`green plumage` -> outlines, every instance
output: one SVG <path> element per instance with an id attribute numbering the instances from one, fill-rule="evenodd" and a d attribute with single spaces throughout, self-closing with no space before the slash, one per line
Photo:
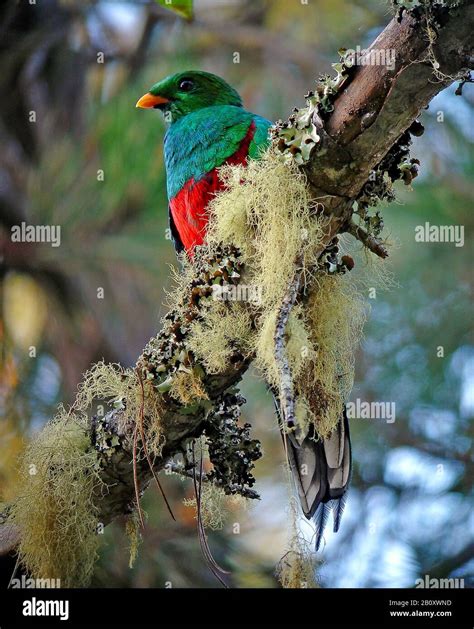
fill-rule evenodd
<path id="1" fill-rule="evenodd" d="M 214 195 L 223 188 L 217 171 L 224 163 L 245 164 L 249 158 L 258 158 L 259 152 L 268 145 L 268 132 L 271 122 L 244 109 L 239 94 L 220 77 L 202 71 L 189 71 L 170 76 L 151 87 L 149 92 L 138 102 L 136 106 L 161 109 L 171 124 L 165 136 L 164 148 L 170 216 L 170 226 L 177 251 L 184 249 L 192 256 L 195 247 L 204 241 L 208 218 L 207 208 Z"/>
<path id="2" fill-rule="evenodd" d="M 187 71 L 170 76 L 155 84 L 150 89 L 150 94 L 167 99 L 167 102 L 159 106 L 171 124 L 165 138 L 165 159 L 166 163 L 168 196 L 170 201 L 190 179 L 198 180 L 215 168 L 220 166 L 238 150 L 253 120 L 256 128 L 249 149 L 249 157 L 257 158 L 259 150 L 268 145 L 268 129 L 272 123 L 245 110 L 238 92 L 218 76 L 202 71 Z"/>
<path id="3" fill-rule="evenodd" d="M 197 110 L 179 119 L 170 126 L 165 138 L 165 155 L 168 197 L 172 199 L 190 179 L 199 180 L 207 173 L 220 166 L 230 157 L 237 152 L 249 129 L 252 122 L 256 124 L 255 135 L 250 143 L 248 155 L 256 159 L 259 150 L 267 145 L 267 138 L 270 122 L 239 107 L 228 105 L 220 105 Z"/>

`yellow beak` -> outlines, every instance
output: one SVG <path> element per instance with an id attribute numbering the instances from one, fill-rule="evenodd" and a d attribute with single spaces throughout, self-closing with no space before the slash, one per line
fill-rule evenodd
<path id="1" fill-rule="evenodd" d="M 141 97 L 136 104 L 136 108 L 152 108 L 159 105 L 169 102 L 169 99 L 158 95 L 154 95 L 150 93 L 147 93 Z"/>

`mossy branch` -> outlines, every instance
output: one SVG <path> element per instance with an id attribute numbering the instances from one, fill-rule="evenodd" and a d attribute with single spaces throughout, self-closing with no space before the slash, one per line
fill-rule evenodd
<path id="1" fill-rule="evenodd" d="M 351 219 L 346 231 L 353 236 L 372 252 L 381 258 L 385 258 L 389 255 L 387 248 L 381 240 L 370 234 L 360 226 L 355 224 Z"/>
<path id="2" fill-rule="evenodd" d="M 347 224 L 352 214 L 352 202 L 357 199 L 372 172 L 384 159 L 400 138 L 410 127 L 436 94 L 456 80 L 462 81 L 467 71 L 473 68 L 472 30 L 474 25 L 474 0 L 467 0 L 449 9 L 441 7 L 442 3 L 424 2 L 425 7 L 439 5 L 427 22 L 427 13 L 404 11 L 393 19 L 369 47 L 369 51 L 394 51 L 394 65 L 358 65 L 350 69 L 333 103 L 334 110 L 327 116 L 320 142 L 314 150 L 306 167 L 314 198 L 323 200 L 326 212 Z M 428 29 L 436 34 L 434 41 L 428 35 Z"/>
<path id="3" fill-rule="evenodd" d="M 278 149 L 290 160 L 295 159 L 306 177 L 308 197 L 314 199 L 312 216 L 320 225 L 308 234 L 312 241 L 311 262 L 320 259 L 331 268 L 330 247 L 338 233 L 348 231 L 375 253 L 385 258 L 386 252 L 379 237 L 379 224 L 367 218 L 366 208 L 378 199 L 391 199 L 385 178 L 411 180 L 416 166 L 406 160 L 410 133 L 416 134 L 413 125 L 422 110 L 438 92 L 466 72 L 472 61 L 471 39 L 474 23 L 474 1 L 468 0 L 461 5 L 441 11 L 415 13 L 404 11 L 395 17 L 372 45 L 374 49 L 395 50 L 395 67 L 372 65 L 339 68 L 336 80 L 318 83 L 319 94 L 309 94 L 307 109 L 276 130 Z M 227 330 L 220 329 L 227 353 L 199 364 L 192 353 L 199 350 L 201 336 L 194 334 L 194 345 L 189 341 L 199 320 L 205 321 L 215 282 L 231 288 L 238 284 L 244 271 L 238 248 L 214 246 L 198 255 L 196 265 L 189 272 L 177 305 L 171 310 L 160 333 L 146 347 L 133 370 L 122 370 L 100 365 L 87 376 L 74 408 L 59 413 L 55 425 L 76 428 L 66 453 L 50 459 L 35 482 L 53 485 L 64 474 L 73 481 L 76 473 L 70 463 L 79 452 L 83 459 L 82 475 L 86 475 L 92 452 L 96 458 L 95 480 L 75 499 L 88 500 L 96 521 L 105 525 L 120 515 L 129 513 L 136 508 L 136 484 L 140 494 L 152 480 L 152 470 L 138 442 L 138 457 L 134 453 L 139 415 L 155 473 L 163 469 L 173 456 L 184 452 L 189 441 L 200 436 L 226 393 L 239 381 L 255 355 L 238 337 L 228 343 Z M 0 513 L 0 554 L 14 550 L 20 542 L 21 523 L 26 521 L 28 502 L 21 497 Z M 268 318 L 270 337 L 277 341 L 277 354 L 285 349 L 282 342 L 289 317 L 301 286 L 301 262 L 292 257 L 294 268 L 286 302 L 280 294 L 280 317 Z M 251 329 L 254 322 L 247 308 L 223 308 L 238 330 Z M 89 417 L 86 406 L 96 398 L 115 401 L 115 407 L 103 417 Z M 313 416 L 320 414 L 323 397 L 315 389 L 306 395 Z M 276 269 L 266 268 L 270 277 L 256 274 L 262 284 L 282 282 Z M 52 495 L 59 500 L 63 513 L 76 507 L 62 494 Z M 48 540 L 48 522 L 28 541 Z M 375 229 L 371 232 L 353 222 L 353 214 Z M 237 482 L 236 491 L 245 494 L 245 486 Z M 33 444 L 28 456 L 34 458 L 38 452 Z M 277 356 L 277 365 L 285 365 L 285 359 Z M 222 312 L 214 311 L 216 324 Z M 374 187 L 367 189 L 373 173 Z"/>
<path id="4" fill-rule="evenodd" d="M 274 340 L 275 354 L 275 360 L 279 370 L 280 392 L 279 390 L 280 411 L 283 424 L 286 429 L 294 428 L 295 424 L 295 405 L 292 374 L 286 353 L 286 344 L 285 335 L 290 315 L 295 304 L 301 287 L 304 270 L 303 261 L 303 255 L 299 254 L 295 260 L 294 265 L 294 274 L 290 281 L 287 291 L 282 301 L 276 320 Z"/>

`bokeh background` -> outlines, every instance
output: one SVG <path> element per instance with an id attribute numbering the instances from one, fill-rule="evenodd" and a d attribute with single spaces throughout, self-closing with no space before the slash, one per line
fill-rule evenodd
<path id="1" fill-rule="evenodd" d="M 154 1 L 42 0 L 33 6 L 26 1 L 5 0 L 0 9 L 0 245 L 1 351 L 0 492 L 5 500 L 13 497 L 16 458 L 24 443 L 53 415 L 58 401 L 71 402 L 82 373 L 99 358 L 132 366 L 145 343 L 158 329 L 174 253 L 166 237 L 167 217 L 162 149 L 165 127 L 159 112 L 137 110 L 134 103 L 156 80 L 181 69 L 204 69 L 221 75 L 240 90 L 247 108 L 272 120 L 289 115 L 319 74 L 329 72 L 339 49 L 368 45 L 390 19 L 389 3 L 373 0 L 196 0 L 192 22 Z M 474 408 L 474 353 L 469 288 L 472 264 L 474 91 L 468 84 L 459 97 L 451 87 L 440 94 L 423 114 L 426 133 L 414 143 L 413 155 L 421 158 L 421 173 L 412 190 L 400 187 L 398 202 L 382 210 L 388 232 L 395 244 L 389 262 L 393 280 L 388 291 L 374 281 L 376 299 L 368 299 L 373 310 L 358 357 L 353 400 L 396 402 L 396 421 L 352 419 L 354 475 L 342 527 L 336 536 L 328 530 L 318 577 L 324 587 L 413 587 L 417 578 L 459 576 L 471 585 L 474 565 L 473 463 L 470 449 Z M 277 587 L 273 569 L 287 548 L 288 500 L 282 449 L 270 398 L 258 376 L 250 370 L 242 388 L 248 401 L 244 413 L 266 451 L 255 472 L 262 501 L 247 510 L 233 510 L 223 530 L 209 533 L 215 558 L 232 570 L 231 583 L 236 586 Z M 149 519 L 135 568 L 128 568 L 128 541 L 120 521 L 107 528 L 93 585 L 103 587 L 217 586 L 200 553 L 193 509 L 183 505 L 182 498 L 191 497 L 191 484 L 166 475 L 162 480 L 179 520 L 172 523 L 155 488 L 148 490 L 143 504 Z M 61 246 L 11 242 L 11 227 L 21 223 L 61 225 Z M 465 244 L 415 242 L 415 227 L 427 221 L 437 225 L 453 224 L 465 227 Z M 233 523 L 240 523 L 240 534 L 233 534 Z M 36 111 L 36 122 L 29 122 L 30 111 Z"/>

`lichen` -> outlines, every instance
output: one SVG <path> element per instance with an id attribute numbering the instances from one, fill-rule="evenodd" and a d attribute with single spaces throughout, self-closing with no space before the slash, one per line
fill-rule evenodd
<path id="1" fill-rule="evenodd" d="M 281 559 L 276 568 L 275 575 L 283 588 L 296 589 L 311 589 L 320 587 L 317 578 L 317 569 L 320 563 L 316 558 L 316 556 L 311 547 L 311 543 L 307 540 L 299 528 L 298 522 L 297 507 L 293 497 L 290 501 L 288 519 L 289 523 L 288 530 L 288 549 Z"/>
<path id="2" fill-rule="evenodd" d="M 11 522 L 18 526 L 21 534 L 18 554 L 22 565 L 35 578 L 61 579 L 61 587 L 81 586 L 87 584 L 93 569 L 99 543 L 98 531 L 98 514 L 93 495 L 101 491 L 99 453 L 91 446 L 85 420 L 76 414 L 67 412 L 61 407 L 55 419 L 48 424 L 26 450 L 21 462 L 21 479 L 18 496 L 11 508 Z"/>
<path id="3" fill-rule="evenodd" d="M 133 427 L 138 422 L 143 420 L 145 430 L 147 434 L 147 446 L 149 451 L 156 456 L 160 456 L 164 443 L 164 437 L 160 421 L 163 405 L 162 395 L 153 388 L 148 380 L 140 379 L 139 374 L 136 369 L 125 369 L 117 364 L 107 364 L 101 361 L 92 366 L 84 375 L 78 391 L 74 406 L 75 412 L 86 413 L 92 409 L 94 404 L 105 403 L 107 410 L 120 410 L 119 432 L 126 432 L 128 427 Z M 96 444 L 107 443 L 107 456 L 111 456 L 112 452 L 111 446 L 116 445 L 116 431 L 108 435 L 103 435 L 105 428 L 103 422 L 96 422 Z M 128 432 L 132 434 L 133 430 Z"/>
<path id="4" fill-rule="evenodd" d="M 315 89 L 305 94 L 306 108 L 295 108 L 286 122 L 280 120 L 271 128 L 271 135 L 274 140 L 277 153 L 285 163 L 293 163 L 301 167 L 309 162 L 312 151 L 321 141 L 320 132 L 324 122 L 334 109 L 334 103 L 340 91 L 349 78 L 352 71 L 353 63 L 348 60 L 345 49 L 340 49 L 339 54 L 340 58 L 337 63 L 331 64 L 336 76 L 326 75 L 321 75 L 316 82 Z"/>
<path id="5" fill-rule="evenodd" d="M 198 370 L 194 368 L 187 371 L 179 371 L 172 380 L 169 394 L 185 406 L 201 400 L 207 400 L 209 397 L 205 389 Z"/>
<path id="6" fill-rule="evenodd" d="M 141 540 L 140 525 L 140 521 L 137 510 L 134 510 L 132 514 L 127 517 L 125 528 L 126 533 L 129 540 L 129 569 L 133 568 L 138 555 L 138 551 Z"/>
<path id="7" fill-rule="evenodd" d="M 315 358 L 309 355 L 305 367 L 296 382 L 297 390 L 303 399 L 308 411 L 304 423 L 310 421 L 316 426 L 319 435 L 326 437 L 335 427 L 341 416 L 343 407 L 353 386 L 355 353 L 361 338 L 367 313 L 366 301 L 354 285 L 351 278 L 346 275 L 331 275 L 323 274 L 317 280 L 318 288 L 314 289 L 309 297 L 304 314 L 311 344 L 315 352 Z"/>
<path id="8" fill-rule="evenodd" d="M 140 382 L 136 370 L 99 362 L 86 372 L 72 407 L 67 411 L 61 406 L 56 415 L 31 442 L 21 460 L 21 476 L 18 486 L 18 494 L 12 505 L 11 519 L 20 529 L 19 559 L 26 570 L 35 578 L 59 578 L 63 587 L 86 585 L 91 575 L 96 558 L 100 537 L 97 533 L 98 521 L 98 498 L 108 491 L 101 477 L 101 472 L 115 452 L 122 447 L 116 428 L 109 425 L 109 415 L 102 412 L 89 419 L 88 413 L 104 404 L 110 410 L 119 410 L 124 425 L 137 422 L 141 413 L 146 417 L 147 447 L 154 454 L 160 454 L 164 441 L 159 421 L 161 408 L 159 396 L 150 394 L 149 386 Z"/>
<path id="9" fill-rule="evenodd" d="M 310 332 L 305 324 L 303 309 L 302 305 L 298 305 L 292 310 L 286 329 L 286 349 L 289 359 L 293 380 L 297 380 L 308 361 L 316 357 L 317 351 L 310 338 Z M 279 384 L 279 371 L 275 361 L 274 339 L 277 312 L 273 310 L 263 319 L 257 341 L 257 357 L 256 364 L 265 375 L 266 381 L 276 389 Z"/>
<path id="10" fill-rule="evenodd" d="M 408 12 L 414 16 L 419 18 L 423 16 L 426 11 L 428 11 L 436 15 L 436 13 L 445 11 L 462 5 L 462 0 L 392 0 L 392 5 L 398 16 L 400 18 L 404 11 Z"/>
<path id="11" fill-rule="evenodd" d="M 286 330 L 286 352 L 297 394 L 307 397 L 300 404 L 300 410 L 310 408 L 315 398 L 309 394 L 313 382 L 325 404 L 325 410 L 317 414 L 299 413 L 315 423 L 319 434 L 327 434 L 337 424 L 353 373 L 353 352 L 361 335 L 360 314 L 360 298 L 351 290 L 349 281 L 330 278 L 330 274 L 341 276 L 355 264 L 350 256 L 339 257 L 337 246 L 333 242 L 326 247 L 323 243 L 327 220 L 310 198 L 305 177 L 294 163 L 283 163 L 272 148 L 257 162 L 252 162 L 246 167 L 226 167 L 220 172 L 227 189 L 212 201 L 208 241 L 210 249 L 220 242 L 232 242 L 241 252 L 244 271 L 241 282 L 261 288 L 259 303 L 232 303 L 232 309 L 216 308 L 217 315 L 192 323 L 195 359 L 220 370 L 225 364 L 225 351 L 237 344 L 244 355 L 254 355 L 256 365 L 266 382 L 278 392 L 280 382 L 279 369 L 275 359 L 274 340 L 276 322 L 280 306 L 294 272 L 296 258 L 302 259 L 305 298 L 292 310 Z"/>
<path id="12" fill-rule="evenodd" d="M 164 327 L 160 333 L 149 341 L 137 365 L 143 379 L 159 393 L 175 393 L 179 388 L 178 383 L 184 379 L 190 387 L 202 388 L 199 382 L 204 371 L 203 366 L 207 366 L 211 372 L 222 367 L 223 360 L 231 359 L 226 339 L 231 335 L 222 328 L 218 331 L 221 318 L 223 303 L 215 300 L 215 289 L 235 286 L 238 282 L 242 266 L 241 253 L 234 245 L 229 246 L 217 246 L 211 250 L 203 248 L 196 253 L 193 265 L 183 260 L 183 273 L 175 277 L 174 296 L 171 302 L 171 309 L 164 319 Z M 217 342 L 221 342 L 221 356 L 206 354 L 208 344 L 216 346 Z M 215 326 L 216 338 L 211 337 Z M 193 349 L 199 355 L 196 359 Z"/>
<path id="13" fill-rule="evenodd" d="M 441 82 L 450 82 L 461 81 L 461 85 L 455 93 L 460 94 L 462 91 L 462 85 L 466 82 L 472 82 L 470 72 L 460 71 L 455 76 L 449 75 L 440 70 L 440 64 L 436 57 L 434 48 L 440 29 L 446 24 L 453 10 L 463 5 L 463 0 L 392 0 L 392 5 L 399 23 L 403 18 L 404 14 L 407 13 L 416 20 L 418 24 L 423 31 L 424 38 L 428 41 L 428 48 L 426 56 L 426 60 L 431 64 L 435 78 Z"/>
<path id="14" fill-rule="evenodd" d="M 238 301 L 210 301 L 206 308 L 202 319 L 195 321 L 191 324 L 188 340 L 188 346 L 208 373 L 213 374 L 225 371 L 229 366 L 231 357 L 235 355 L 236 350 L 245 359 L 251 355 L 253 338 L 255 333 L 252 327 L 251 313 Z"/>
<path id="15" fill-rule="evenodd" d="M 276 152 L 270 149 L 259 161 L 251 161 L 247 167 L 237 166 L 223 168 L 220 174 L 226 185 L 226 191 L 216 196 L 210 207 L 211 215 L 207 242 L 212 246 L 220 242 L 232 242 L 241 250 L 245 263 L 245 283 L 259 288 L 261 296 L 258 311 L 264 311 L 281 302 L 293 273 L 293 267 L 296 256 L 302 251 L 304 267 L 309 269 L 313 266 L 324 236 L 325 218 L 317 216 L 317 207 L 311 199 L 305 175 L 293 164 L 285 164 L 280 161 Z M 241 232 L 236 228 L 241 225 Z"/>
<path id="16" fill-rule="evenodd" d="M 245 507 L 247 501 L 241 496 L 236 494 L 230 495 L 226 494 L 223 488 L 216 485 L 210 482 L 205 482 L 202 488 L 200 509 L 203 528 L 214 530 L 222 530 L 228 520 L 230 514 L 234 509 Z M 195 498 L 185 498 L 183 501 L 186 507 L 195 508 L 197 517 L 197 506 Z"/>
<path id="17" fill-rule="evenodd" d="M 237 392 L 232 390 L 225 393 L 216 401 L 214 409 L 207 416 L 204 430 L 210 461 L 213 467 L 207 475 L 208 481 L 220 486 L 227 495 L 237 494 L 259 496 L 248 490 L 255 484 L 255 479 L 252 473 L 254 462 L 262 456 L 260 442 L 250 438 L 250 423 L 239 425 L 240 409 L 246 400 Z"/>

